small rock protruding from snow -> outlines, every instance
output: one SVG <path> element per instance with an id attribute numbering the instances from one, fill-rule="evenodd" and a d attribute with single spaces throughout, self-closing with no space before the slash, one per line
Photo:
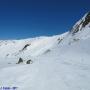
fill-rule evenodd
<path id="1" fill-rule="evenodd" d="M 31 45 L 32 44 L 27 44 L 23 47 L 22 51 L 26 49 L 27 47 Z"/>
<path id="2" fill-rule="evenodd" d="M 48 49 L 42 54 L 46 54 L 50 52 L 52 50 Z"/>
<path id="3" fill-rule="evenodd" d="M 58 44 L 64 39 L 61 38 L 56 39 L 58 40 Z"/>
<path id="4" fill-rule="evenodd" d="M 23 59 L 21 58 L 20 57 L 18 63 L 15 64 L 18 64 L 23 63 Z"/>
<path id="5" fill-rule="evenodd" d="M 32 64 L 34 62 L 31 60 L 29 60 L 25 63 L 28 64 Z"/>

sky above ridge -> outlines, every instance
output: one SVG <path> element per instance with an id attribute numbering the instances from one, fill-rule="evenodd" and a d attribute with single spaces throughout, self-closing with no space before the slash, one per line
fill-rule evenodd
<path id="1" fill-rule="evenodd" d="M 75 23 L 78 20 L 86 13 L 89 11 L 90 11 L 90 0 L 0 0 L 0 39 L 15 39 L 28 38 L 32 37 L 41 36 L 54 35 L 63 33 L 71 29 L 71 28 Z"/>

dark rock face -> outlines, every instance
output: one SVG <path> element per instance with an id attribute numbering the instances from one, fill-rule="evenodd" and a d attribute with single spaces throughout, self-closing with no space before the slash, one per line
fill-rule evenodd
<path id="1" fill-rule="evenodd" d="M 23 59 L 21 58 L 20 57 L 18 63 L 15 64 L 18 64 L 23 63 Z"/>
<path id="2" fill-rule="evenodd" d="M 83 20 L 81 20 L 80 23 L 73 25 L 75 26 L 71 29 L 70 34 L 71 32 L 73 36 L 74 35 L 79 31 L 82 29 Z M 80 29 L 80 27 L 81 27 L 81 28 Z"/>
<path id="3" fill-rule="evenodd" d="M 72 33 L 72 35 L 75 35 L 77 32 L 82 30 L 82 28 L 83 28 L 90 23 L 90 12 L 88 12 L 86 16 L 79 21 L 79 23 L 76 23 L 72 29 L 71 29 L 70 33 Z"/>
<path id="4" fill-rule="evenodd" d="M 88 23 L 89 25 L 90 19 L 90 11 L 85 18 L 85 21 L 84 21 L 82 26 L 85 27 Z"/>
<path id="5" fill-rule="evenodd" d="M 33 63 L 32 60 L 29 60 L 25 63 L 28 64 L 32 64 Z"/>

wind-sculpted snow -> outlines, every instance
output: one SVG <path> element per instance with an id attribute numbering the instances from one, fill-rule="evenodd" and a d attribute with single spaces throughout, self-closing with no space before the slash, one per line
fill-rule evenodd
<path id="1" fill-rule="evenodd" d="M 40 37 L 28 39 L 18 40 L 1 40 L 0 43 L 0 87 L 10 87 L 8 88 L 17 87 L 16 90 L 90 90 L 90 23 L 89 23 L 84 27 L 81 28 L 83 29 L 73 35 L 73 33 L 69 32 L 64 33 L 64 34 L 48 37 Z M 17 64 L 19 59 L 22 59 L 22 63 Z M 34 63 L 28 64 L 25 62 L 29 61 L 30 61 L 30 60 Z M 84 21 L 87 14 L 86 14 L 83 18 Z M 79 23 L 81 21 L 80 19 Z M 75 30 L 74 28 L 73 31 Z"/>

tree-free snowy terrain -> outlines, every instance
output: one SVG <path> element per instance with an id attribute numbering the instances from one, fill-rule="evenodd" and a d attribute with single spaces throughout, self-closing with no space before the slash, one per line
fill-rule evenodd
<path id="1" fill-rule="evenodd" d="M 27 39 L 17 40 L 0 40 L 0 87 L 18 87 L 17 90 L 90 90 L 90 13 L 87 13 L 87 14 L 73 26 L 72 30 L 60 35 L 53 36 L 49 37 L 43 36 L 44 37 L 39 37 Z M 18 62 L 19 58 L 22 58 L 24 63 L 16 64 Z M 27 60 L 32 60 L 33 63 L 31 64 L 26 64 Z"/>

